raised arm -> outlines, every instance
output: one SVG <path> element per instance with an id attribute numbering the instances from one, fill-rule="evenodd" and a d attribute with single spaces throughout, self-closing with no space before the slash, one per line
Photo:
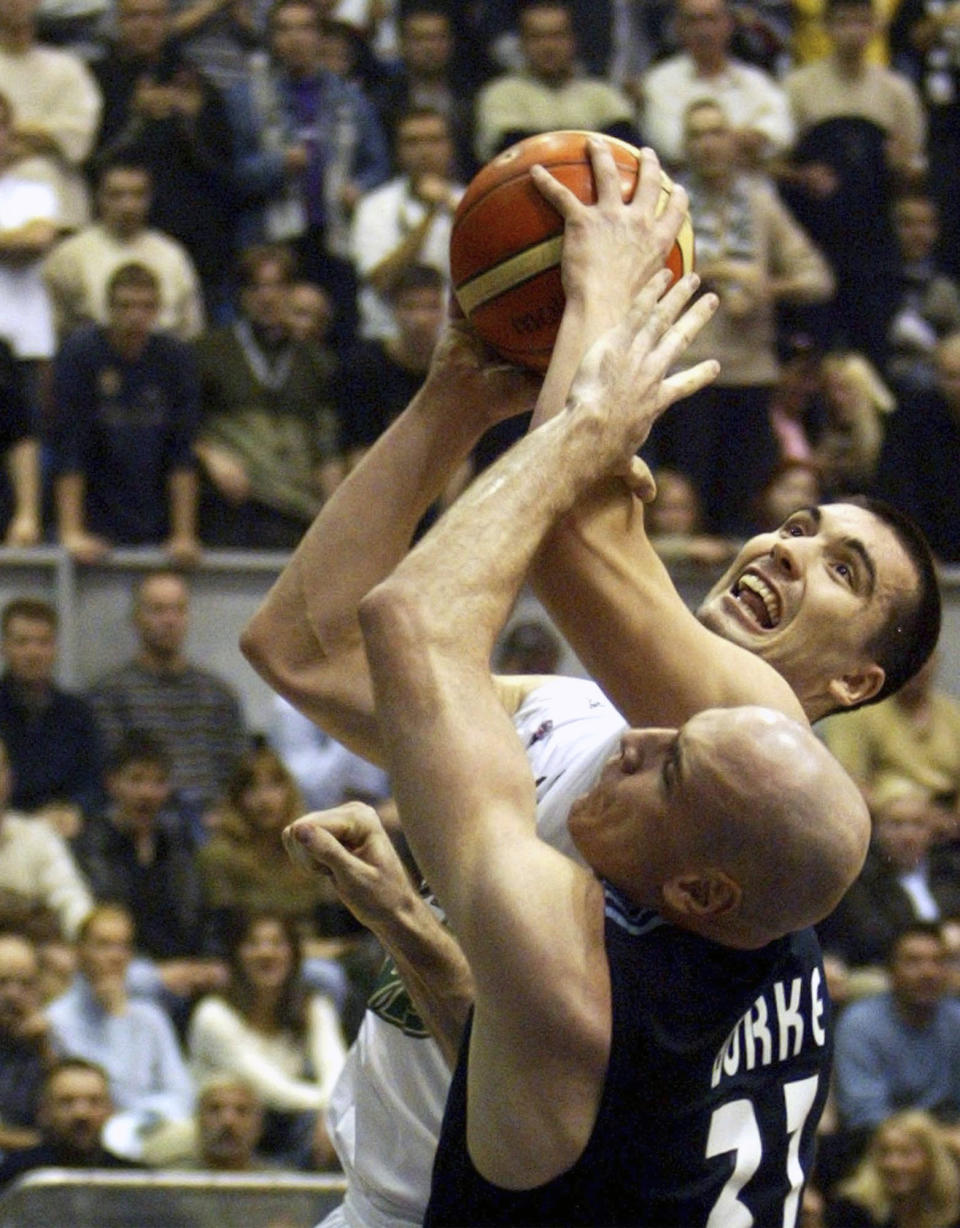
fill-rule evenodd
<path id="1" fill-rule="evenodd" d="M 455 938 L 413 884 L 375 810 L 361 802 L 348 802 L 334 809 L 306 816 L 286 829 L 283 842 L 293 860 L 309 870 L 328 872 L 343 903 L 376 937 L 393 960 L 416 1011 L 433 1036 L 451 1068 L 455 1062 L 473 993 L 473 982 L 467 962 Z"/>
<path id="2" fill-rule="evenodd" d="M 380 759 L 368 673 L 357 618 L 357 606 L 364 595 L 389 573 L 406 552 L 418 521 L 485 430 L 496 421 L 530 408 L 538 387 L 531 376 L 492 360 L 461 322 L 449 323 L 423 387 L 403 413 L 334 492 L 242 636 L 242 651 L 273 688 L 344 744 L 374 760 Z"/>
<path id="3" fill-rule="evenodd" d="M 599 486 L 557 525 L 540 550 L 530 571 L 533 586 L 582 662 L 633 725 L 678 724 L 704 708 L 761 702 L 803 720 L 803 714 L 787 682 L 757 657 L 720 639 L 698 622 L 685 605 L 645 534 L 643 505 L 624 481 L 614 478 Z M 637 276 L 649 276 L 651 251 L 664 260 L 686 205 L 685 195 L 676 188 L 659 219 L 654 217 L 660 172 L 653 152 L 644 150 L 640 187 L 630 203 L 623 203 L 612 157 L 599 143 L 591 150 L 599 195 L 597 206 L 585 205 L 546 172 L 537 172 L 538 188 L 565 218 L 563 273 L 567 304 L 551 368 L 537 403 L 535 427 L 562 409 L 570 372 L 597 334 L 626 309 Z"/>
<path id="4" fill-rule="evenodd" d="M 387 580 L 365 599 L 359 611 L 375 690 L 378 715 L 400 813 L 414 854 L 447 911 L 475 976 L 476 1019 L 472 1045 L 483 1075 L 471 1090 L 470 1147 L 485 1175 L 517 1181 L 519 1156 L 525 1183 L 545 1179 L 577 1155 L 594 1114 L 609 1048 L 609 981 L 602 953 L 602 909 L 594 876 L 536 839 L 534 784 L 520 743 L 497 697 L 488 672 L 489 655 L 543 533 L 602 472 L 625 464 L 669 401 L 713 378 L 716 363 L 664 380 L 665 372 L 716 306 L 710 296 L 675 323 L 695 283 L 690 278 L 657 302 L 667 283 L 662 273 L 642 292 L 628 319 L 599 340 L 582 365 L 564 413 L 522 441 L 479 478 Z M 512 1088 L 530 1110 L 518 1121 L 502 1088 Z M 549 1095 L 572 1067 L 579 1075 L 570 1094 Z"/>

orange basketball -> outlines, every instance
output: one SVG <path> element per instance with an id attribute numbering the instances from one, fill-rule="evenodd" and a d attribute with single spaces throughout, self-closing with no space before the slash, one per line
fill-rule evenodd
<path id="1" fill-rule="evenodd" d="M 455 214 L 451 236 L 450 255 L 452 282 L 460 306 L 480 336 L 507 359 L 541 372 L 547 367 L 565 304 L 560 272 L 563 219 L 540 194 L 528 173 L 532 164 L 540 163 L 584 202 L 593 203 L 597 197 L 587 144 L 588 132 L 557 130 L 520 141 L 492 159 L 472 180 Z M 628 143 L 606 136 L 620 175 L 624 200 L 631 199 L 637 183 L 640 152 Z M 693 231 L 688 215 L 666 263 L 676 279 L 693 268 Z M 663 172 L 659 209 L 663 209 L 673 185 Z"/>

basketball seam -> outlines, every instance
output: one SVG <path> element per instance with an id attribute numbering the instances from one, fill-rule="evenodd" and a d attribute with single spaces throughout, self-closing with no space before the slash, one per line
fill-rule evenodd
<path id="1" fill-rule="evenodd" d="M 462 310 L 468 316 L 478 308 L 502 294 L 528 282 L 541 273 L 559 264 L 563 238 L 562 232 L 507 258 L 493 268 L 484 271 L 456 287 L 456 294 Z"/>

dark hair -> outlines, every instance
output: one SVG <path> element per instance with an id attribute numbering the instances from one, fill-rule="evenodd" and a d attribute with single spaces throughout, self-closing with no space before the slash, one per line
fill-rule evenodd
<path id="1" fill-rule="evenodd" d="M 410 291 L 416 291 L 428 289 L 443 292 L 445 284 L 442 274 L 434 267 L 423 264 L 415 263 L 402 270 L 392 285 L 388 296 L 391 303 L 395 304 L 401 295 Z"/>
<path id="2" fill-rule="evenodd" d="M 549 674 L 556 673 L 561 652 L 561 643 L 555 632 L 541 620 L 531 619 L 518 622 L 504 634 L 497 657 L 497 668 L 499 672 L 530 674 Z"/>
<path id="3" fill-rule="evenodd" d="M 172 773 L 172 757 L 163 743 L 150 731 L 140 728 L 134 728 L 126 731 L 109 756 L 106 765 L 107 774 L 118 773 L 132 763 L 145 764 L 158 767 L 167 779 Z"/>
<path id="4" fill-rule="evenodd" d="M 917 920 L 906 924 L 898 929 L 890 946 L 887 958 L 888 967 L 895 962 L 900 947 L 905 940 L 914 937 L 924 937 L 933 939 L 945 947 L 946 943 L 941 925 L 935 921 Z"/>
<path id="5" fill-rule="evenodd" d="M 412 120 L 427 119 L 435 119 L 442 122 L 448 134 L 452 131 L 449 117 L 436 107 L 425 105 L 412 105 L 399 112 L 393 121 L 392 129 L 395 142 L 398 137 L 401 127 L 406 123 Z"/>
<path id="6" fill-rule="evenodd" d="M 262 922 L 273 922 L 281 927 L 292 954 L 291 967 L 282 987 L 276 1005 L 275 1022 L 298 1038 L 303 1038 L 307 1028 L 307 995 L 301 978 L 302 946 L 300 933 L 296 921 L 291 917 L 267 908 L 233 914 L 227 935 L 227 959 L 230 975 L 228 986 L 223 992 L 223 997 L 244 1018 L 248 1018 L 254 1002 L 255 992 L 245 973 L 239 949 L 246 942 L 256 925 Z"/>
<path id="7" fill-rule="evenodd" d="M 8 632 L 10 623 L 13 619 L 19 617 L 35 621 L 42 621 L 55 630 L 58 626 L 58 615 L 55 607 L 44 599 L 31 597 L 16 597 L 7 602 L 0 613 L 0 630 L 5 636 Z"/>
<path id="8" fill-rule="evenodd" d="M 158 298 L 160 293 L 160 285 L 159 280 L 154 272 L 142 263 L 136 262 L 128 262 L 116 269 L 108 279 L 106 290 L 108 303 L 112 303 L 116 293 L 120 289 L 129 288 L 152 291 Z"/>
<path id="9" fill-rule="evenodd" d="M 263 243 L 250 246 L 242 251 L 237 262 L 237 277 L 241 289 L 245 289 L 255 284 L 260 268 L 267 264 L 276 264 L 280 266 L 284 279 L 288 283 L 293 283 L 297 270 L 295 257 L 289 247 L 280 243 Z"/>
<path id="10" fill-rule="evenodd" d="M 8 126 L 12 126 L 14 122 L 14 110 L 12 102 L 8 95 L 0 90 L 0 121 Z"/>
<path id="11" fill-rule="evenodd" d="M 887 619 L 865 647 L 885 672 L 885 680 L 878 693 L 861 704 L 853 705 L 845 711 L 879 701 L 897 692 L 925 663 L 937 645 L 941 626 L 941 596 L 935 563 L 929 546 L 921 530 L 909 516 L 885 501 L 867 496 L 850 496 L 837 501 L 864 509 L 890 528 L 913 565 L 917 579 L 915 590 L 899 594 L 892 600 Z"/>

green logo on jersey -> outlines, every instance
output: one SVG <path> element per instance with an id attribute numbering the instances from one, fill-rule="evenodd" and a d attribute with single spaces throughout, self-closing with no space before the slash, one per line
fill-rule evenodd
<path id="1" fill-rule="evenodd" d="M 368 1008 L 390 1025 L 400 1028 L 407 1035 L 420 1038 L 428 1038 L 430 1034 L 414 1007 L 394 962 L 388 957 L 384 962 L 376 983 L 368 1001 Z"/>

